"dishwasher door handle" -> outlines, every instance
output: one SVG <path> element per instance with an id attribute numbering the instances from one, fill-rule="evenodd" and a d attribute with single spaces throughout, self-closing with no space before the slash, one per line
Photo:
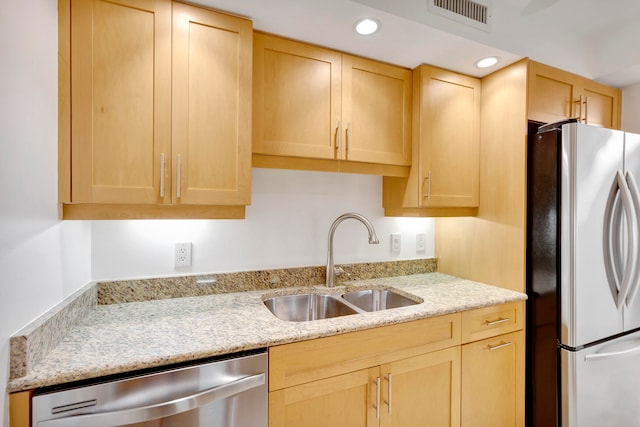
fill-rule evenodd
<path id="1" fill-rule="evenodd" d="M 145 422 L 178 414 L 206 405 L 217 400 L 224 399 L 265 384 L 265 372 L 255 375 L 249 376 L 187 396 L 172 400 L 151 405 L 115 411 L 72 416 L 38 422 L 38 427 L 84 427 L 88 426 L 97 427 L 108 427 L 116 425 L 125 425 Z"/>

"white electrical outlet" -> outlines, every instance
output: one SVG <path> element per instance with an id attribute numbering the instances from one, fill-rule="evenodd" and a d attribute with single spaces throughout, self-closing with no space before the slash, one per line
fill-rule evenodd
<path id="1" fill-rule="evenodd" d="M 424 233 L 420 233 L 416 235 L 416 251 L 419 252 L 425 252 L 426 250 L 426 237 Z"/>
<path id="2" fill-rule="evenodd" d="M 391 236 L 391 248 L 392 252 L 400 252 L 401 250 L 401 234 L 397 233 L 392 233 Z"/>
<path id="3" fill-rule="evenodd" d="M 175 267 L 186 267 L 191 266 L 191 248 L 192 244 L 189 242 L 185 243 L 175 243 Z"/>

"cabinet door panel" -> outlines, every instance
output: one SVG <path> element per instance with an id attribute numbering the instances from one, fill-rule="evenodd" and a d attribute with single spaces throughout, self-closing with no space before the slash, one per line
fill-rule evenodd
<path id="1" fill-rule="evenodd" d="M 269 425 L 281 427 L 318 427 L 331 426 L 372 427 L 378 424 L 375 407 L 376 401 L 376 386 L 374 382 L 378 377 L 379 369 L 376 367 L 279 390 L 269 393 Z"/>
<path id="2" fill-rule="evenodd" d="M 515 427 L 524 426 L 524 332 L 520 331 L 462 346 L 462 427 Z"/>
<path id="3" fill-rule="evenodd" d="M 584 116 L 586 117 L 586 123 L 597 126 L 616 129 L 619 127 L 616 121 L 617 101 L 615 97 L 606 93 L 598 92 L 585 87 L 584 91 L 585 103 L 583 108 L 585 108 Z"/>
<path id="4" fill-rule="evenodd" d="M 406 69 L 359 58 L 343 55 L 343 133 L 345 140 L 343 158 L 348 160 L 397 165 L 409 165 L 411 158 L 411 129 L 410 120 L 411 90 L 411 72 Z"/>
<path id="5" fill-rule="evenodd" d="M 254 99 L 253 122 L 253 152 L 261 154 L 329 159 L 335 158 L 335 142 L 341 111 L 341 59 L 338 53 L 292 41 L 256 33 L 254 37 Z"/>
<path id="6" fill-rule="evenodd" d="M 170 38 L 171 6 L 168 2 L 155 1 L 148 2 L 129 0 L 110 2 L 96 0 L 72 2 L 72 166 L 72 201 L 103 203 L 160 203 L 160 156 L 163 151 L 169 156 L 171 111 L 170 84 L 170 62 L 171 42 Z"/>
<path id="7" fill-rule="evenodd" d="M 172 6 L 174 12 L 173 33 L 173 129 L 174 203 L 187 204 L 248 204 L 250 199 L 250 137 L 251 61 L 251 23 L 245 20 L 176 3 Z"/>
<path id="8" fill-rule="evenodd" d="M 569 78 L 570 74 L 563 71 L 534 62 L 530 62 L 529 67 L 529 94 L 528 119 L 545 123 L 551 123 L 565 120 L 574 116 L 578 116 L 580 111 L 579 100 L 579 95 L 575 85 L 575 81 Z"/>
<path id="9" fill-rule="evenodd" d="M 411 426 L 448 427 L 460 425 L 460 347 L 454 347 L 388 364 L 382 366 L 383 383 L 382 392 L 382 409 L 381 426 Z"/>
<path id="10" fill-rule="evenodd" d="M 423 77 L 424 93 L 424 119 L 420 168 L 421 172 L 420 183 L 420 206 L 431 207 L 477 207 L 479 200 L 479 119 L 480 85 L 478 80 L 448 72 L 441 72 L 437 70 L 431 70 Z"/>

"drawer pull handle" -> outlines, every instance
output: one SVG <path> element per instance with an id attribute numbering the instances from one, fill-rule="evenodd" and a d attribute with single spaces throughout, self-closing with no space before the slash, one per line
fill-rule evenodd
<path id="1" fill-rule="evenodd" d="M 510 318 L 499 318 L 499 319 L 491 321 L 488 320 L 484 322 L 487 326 L 491 326 L 507 322 L 511 320 Z"/>
<path id="2" fill-rule="evenodd" d="M 514 343 L 510 342 L 501 342 L 503 343 L 497 345 L 491 346 L 493 345 L 488 345 L 488 349 L 489 351 L 493 351 L 510 346 Z"/>

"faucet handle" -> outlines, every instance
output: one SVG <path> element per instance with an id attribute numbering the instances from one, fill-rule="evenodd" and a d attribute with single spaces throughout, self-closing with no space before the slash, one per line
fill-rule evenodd
<path id="1" fill-rule="evenodd" d="M 344 275 L 349 276 L 351 275 L 342 268 L 338 266 L 335 266 L 334 269 L 334 275 Z"/>

